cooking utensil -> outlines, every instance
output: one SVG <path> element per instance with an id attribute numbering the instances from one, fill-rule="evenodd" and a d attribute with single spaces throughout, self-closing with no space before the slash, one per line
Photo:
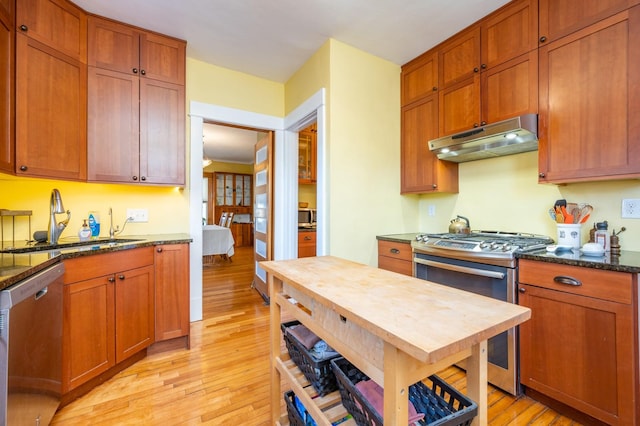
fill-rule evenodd
<path id="1" fill-rule="evenodd" d="M 562 206 L 561 205 L 561 210 L 563 214 L 563 219 L 564 223 L 569 224 L 573 224 L 574 216 L 571 214 L 567 211 L 566 207 Z"/>
<path id="2" fill-rule="evenodd" d="M 559 223 L 564 223 L 564 217 L 563 215 L 560 207 L 556 207 L 555 210 L 555 214 L 556 222 Z"/>
<path id="3" fill-rule="evenodd" d="M 590 205 L 586 204 L 580 208 L 579 219 L 579 223 L 585 223 L 588 218 L 592 212 L 594 208 Z"/>
<path id="4" fill-rule="evenodd" d="M 554 208 L 550 208 L 548 211 L 548 213 L 551 219 L 555 222 L 556 220 L 556 214 Z"/>
<path id="5" fill-rule="evenodd" d="M 470 234 L 470 224 L 469 220 L 465 217 L 458 215 L 456 218 L 451 220 L 449 227 L 449 233 L 460 234 Z"/>

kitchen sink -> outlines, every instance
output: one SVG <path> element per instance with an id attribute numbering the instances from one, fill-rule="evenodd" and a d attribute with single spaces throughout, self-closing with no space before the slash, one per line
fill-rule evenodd
<path id="1" fill-rule="evenodd" d="M 26 243 L 25 245 L 19 246 L 4 247 L 0 249 L 0 253 L 10 253 L 14 254 L 21 253 L 30 253 L 56 250 L 71 249 L 80 249 L 80 250 L 105 248 L 118 246 L 133 242 L 142 241 L 142 239 L 124 238 L 117 238 L 99 237 L 99 238 L 86 241 L 80 241 L 76 239 L 67 241 L 60 241 L 56 244 L 51 244 L 46 242 L 40 243 Z"/>

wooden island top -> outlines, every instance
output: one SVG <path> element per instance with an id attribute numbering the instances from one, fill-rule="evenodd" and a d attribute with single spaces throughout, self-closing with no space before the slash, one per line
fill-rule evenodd
<path id="1" fill-rule="evenodd" d="M 272 374 L 272 408 L 275 421 L 281 405 L 273 406 L 282 396 L 280 389 L 280 378 L 283 371 L 281 360 L 288 356 L 280 353 L 280 324 L 283 310 L 303 323 L 385 389 L 385 425 L 406 424 L 407 386 L 467 357 L 468 396 L 478 404 L 478 414 L 473 424 L 486 424 L 486 377 L 487 359 L 486 340 L 529 319 L 532 312 L 527 308 L 361 264 L 335 257 L 325 256 L 281 261 L 261 262 L 261 266 L 269 273 L 273 365 Z"/>

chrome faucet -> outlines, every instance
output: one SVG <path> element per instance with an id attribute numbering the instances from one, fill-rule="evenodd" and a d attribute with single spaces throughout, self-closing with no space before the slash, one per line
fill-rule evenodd
<path id="1" fill-rule="evenodd" d="M 51 194 L 50 203 L 50 217 L 48 229 L 48 242 L 51 244 L 57 244 L 60 236 L 68 224 L 71 214 L 69 210 L 66 211 L 67 217 L 63 222 L 56 223 L 56 214 L 61 214 L 66 213 L 62 202 L 60 193 L 58 189 L 53 189 Z"/>
<path id="2" fill-rule="evenodd" d="M 116 226 L 116 228 L 114 228 L 113 223 L 113 216 L 112 209 L 110 206 L 109 211 L 110 220 L 109 237 L 110 239 L 114 239 L 115 238 L 115 234 L 119 232 L 119 226 Z"/>

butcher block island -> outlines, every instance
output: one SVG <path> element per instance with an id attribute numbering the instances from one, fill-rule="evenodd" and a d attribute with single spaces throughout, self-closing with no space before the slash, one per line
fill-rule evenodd
<path id="1" fill-rule="evenodd" d="M 280 261 L 261 262 L 261 266 L 267 271 L 271 296 L 272 424 L 288 423 L 281 409 L 284 390 L 292 389 L 319 425 L 331 425 L 333 412 L 337 410 L 328 400 L 331 395 L 317 398 L 303 385 L 304 377 L 289 358 L 289 354 L 281 349 L 281 324 L 284 317 L 297 319 L 384 389 L 384 425 L 408 425 L 408 387 L 413 384 L 467 357 L 467 396 L 478 404 L 478 413 L 473 425 L 487 425 L 487 339 L 529 319 L 532 312 L 526 308 L 335 257 L 323 256 Z"/>

